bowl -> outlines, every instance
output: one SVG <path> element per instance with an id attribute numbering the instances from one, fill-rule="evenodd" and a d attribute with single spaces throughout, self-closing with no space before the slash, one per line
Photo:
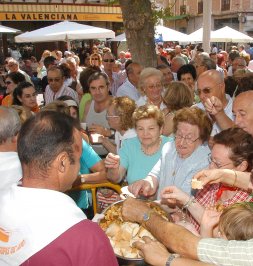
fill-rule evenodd
<path id="1" fill-rule="evenodd" d="M 108 207 L 102 212 L 105 216 L 105 218 L 101 219 L 99 222 L 99 224 L 106 234 L 109 233 L 107 229 L 113 223 L 119 223 L 120 226 L 124 224 L 126 226 L 131 226 L 131 224 L 136 225 L 135 223 L 123 222 L 121 215 L 121 207 L 124 200 L 123 200 L 115 202 Z M 114 246 L 117 246 L 111 242 L 114 251 L 118 261 L 119 265 L 143 266 L 147 266 L 149 264 L 146 264 L 143 258 L 133 258 L 125 257 L 120 255 L 115 252 L 116 248 L 120 249 Z M 167 220 L 170 220 L 167 213 L 161 208 L 159 204 L 153 202 L 147 201 L 151 208 L 160 209 L 161 211 L 161 215 L 166 216 Z M 144 229 L 143 227 L 138 225 L 138 228 L 139 226 L 138 232 L 142 231 L 143 233 Z M 120 236 L 124 233 L 121 232 L 117 234 Z M 107 235 L 110 240 L 111 241 L 111 236 Z M 116 235 L 112 233 L 113 237 L 114 236 Z M 130 246 L 130 241 L 129 243 L 129 248 Z M 121 241 L 125 241 L 123 240 L 121 239 Z M 148 231 L 147 232 L 150 234 Z"/>

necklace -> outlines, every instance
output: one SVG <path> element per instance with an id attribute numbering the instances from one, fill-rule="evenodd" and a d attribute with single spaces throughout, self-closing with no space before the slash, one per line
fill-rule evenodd
<path id="1" fill-rule="evenodd" d="M 160 148 L 162 141 L 161 137 L 160 137 L 158 146 L 156 150 L 154 152 L 150 153 L 144 150 L 141 143 L 141 150 L 145 155 L 150 156 L 154 155 L 156 152 L 157 154 L 157 152 Z"/>
<path id="2" fill-rule="evenodd" d="M 181 158 L 177 155 L 174 165 L 174 170 L 173 168 L 172 176 L 175 176 L 182 166 L 183 164 L 183 159 Z"/>

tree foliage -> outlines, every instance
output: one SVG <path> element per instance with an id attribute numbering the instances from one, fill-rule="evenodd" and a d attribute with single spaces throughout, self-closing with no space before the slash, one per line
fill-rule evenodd
<path id="1" fill-rule="evenodd" d="M 123 21 L 127 42 L 129 48 L 132 55 L 133 60 L 140 63 L 144 66 L 157 66 L 157 56 L 155 52 L 155 42 L 154 38 L 155 34 L 154 26 L 158 23 L 158 21 L 162 18 L 170 17 L 172 15 L 171 11 L 172 6 L 165 8 L 158 8 L 155 4 L 150 2 L 150 0 L 121 0 L 117 1 L 113 0 L 107 0 L 109 4 L 119 4 L 122 11 Z"/>

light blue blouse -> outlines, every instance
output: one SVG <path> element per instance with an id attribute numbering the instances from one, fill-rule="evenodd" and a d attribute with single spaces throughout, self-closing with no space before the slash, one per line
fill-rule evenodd
<path id="1" fill-rule="evenodd" d="M 162 141 L 159 150 L 153 155 L 149 156 L 143 153 L 141 149 L 141 144 L 138 137 L 127 139 L 123 141 L 122 146 L 119 151 L 120 161 L 120 165 L 127 170 L 127 174 L 126 179 L 129 185 L 146 177 L 153 167 L 156 164 L 160 157 L 163 145 L 170 139 L 166 136 L 162 136 Z"/>
<path id="2" fill-rule="evenodd" d="M 175 143 L 174 141 L 165 144 L 162 150 L 162 153 L 160 159 L 152 169 L 149 174 L 158 178 L 159 182 L 159 186 L 157 194 L 157 199 L 160 199 L 161 190 L 168 186 L 176 186 L 188 194 L 193 195 L 195 191 L 191 190 L 191 181 L 193 176 L 198 172 L 203 169 L 208 167 L 209 163 L 208 158 L 209 153 L 210 155 L 210 150 L 207 144 L 200 145 L 189 157 L 184 159 L 180 159 L 176 150 Z"/>

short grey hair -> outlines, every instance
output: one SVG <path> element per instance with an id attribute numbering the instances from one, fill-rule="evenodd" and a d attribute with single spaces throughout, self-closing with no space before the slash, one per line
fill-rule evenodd
<path id="1" fill-rule="evenodd" d="M 7 141 L 8 139 L 13 137 L 16 136 L 19 131 L 21 127 L 21 122 L 18 114 L 14 109 L 2 106 L 0 106 L 0 145 Z"/>
<path id="2" fill-rule="evenodd" d="M 146 79 L 152 76 L 156 76 L 160 78 L 162 83 L 163 75 L 163 73 L 159 70 L 155 68 L 151 67 L 148 67 L 143 69 L 140 75 L 138 86 L 138 90 L 140 91 L 141 95 L 145 95 L 144 91 L 146 84 Z"/>
<path id="3" fill-rule="evenodd" d="M 173 58 L 172 61 L 175 62 L 176 62 L 181 66 L 186 64 L 186 62 L 183 57 L 179 56 L 177 56 Z"/>

